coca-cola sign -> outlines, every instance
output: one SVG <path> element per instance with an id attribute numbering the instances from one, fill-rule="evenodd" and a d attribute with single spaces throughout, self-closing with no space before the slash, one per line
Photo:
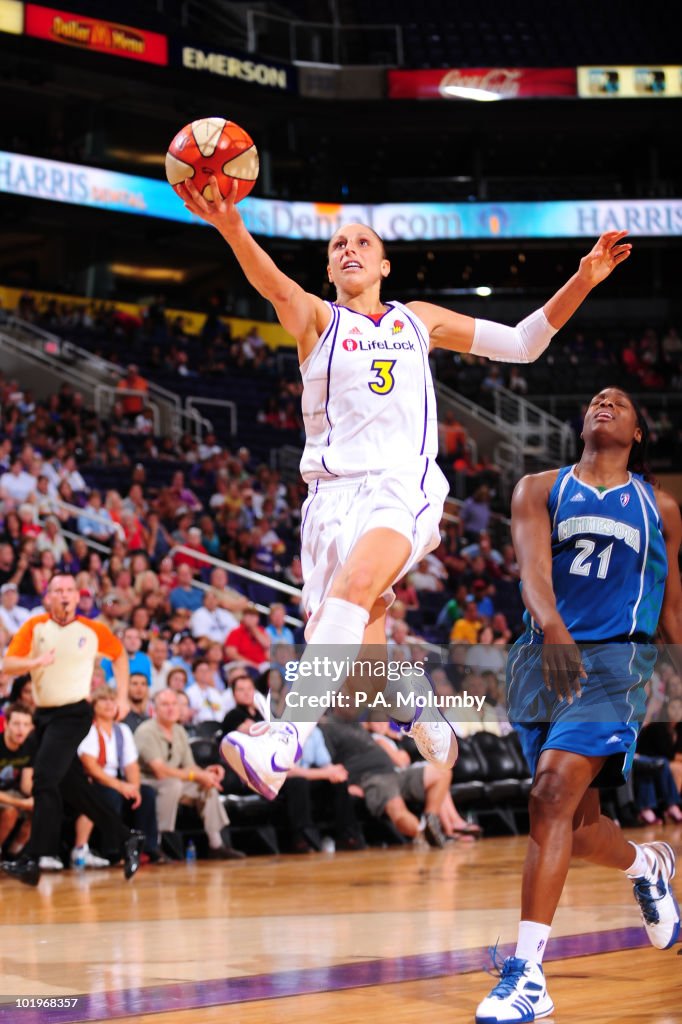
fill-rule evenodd
<path id="1" fill-rule="evenodd" d="M 576 70 L 571 68 L 467 68 L 463 69 L 437 69 L 388 72 L 388 94 L 390 99 L 440 99 L 491 100 L 537 98 L 548 98 L 562 96 L 575 97 L 577 93 Z"/>

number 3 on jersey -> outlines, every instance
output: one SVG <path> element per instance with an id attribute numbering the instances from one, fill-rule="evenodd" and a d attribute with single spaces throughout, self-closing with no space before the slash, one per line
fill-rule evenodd
<path id="1" fill-rule="evenodd" d="M 578 552 L 571 564 L 569 571 L 572 575 L 590 576 L 593 563 L 588 560 L 595 550 L 595 543 L 587 539 L 581 539 L 576 542 L 576 548 Z M 601 579 L 605 579 L 607 575 L 613 544 L 612 542 L 602 551 L 597 556 L 598 566 L 596 574 L 597 578 Z"/>
<path id="2" fill-rule="evenodd" d="M 395 364 L 396 360 L 386 360 L 374 359 L 371 365 L 371 369 L 375 372 L 377 379 L 367 383 L 369 388 L 373 393 L 380 395 L 386 395 L 394 388 L 395 380 L 392 372 Z"/>

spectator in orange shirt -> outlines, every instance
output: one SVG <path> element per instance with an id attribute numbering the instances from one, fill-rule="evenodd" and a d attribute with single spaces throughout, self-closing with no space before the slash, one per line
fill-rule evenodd
<path id="1" fill-rule="evenodd" d="M 141 413 L 145 405 L 145 399 L 148 388 L 148 381 L 139 374 L 138 367 L 134 364 L 128 364 L 126 374 L 118 383 L 116 389 L 121 391 L 134 390 L 143 393 L 139 395 L 123 395 L 120 400 L 125 416 L 131 419 Z"/>

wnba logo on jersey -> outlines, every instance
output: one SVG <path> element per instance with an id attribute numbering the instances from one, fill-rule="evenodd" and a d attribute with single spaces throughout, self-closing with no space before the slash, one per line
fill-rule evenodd
<path id="1" fill-rule="evenodd" d="M 624 509 L 628 504 L 630 499 L 630 494 L 626 492 L 627 493 L 621 493 L 620 498 L 620 503 Z"/>
<path id="2" fill-rule="evenodd" d="M 358 349 L 358 342 L 350 338 L 346 338 L 342 343 L 342 347 L 347 351 L 351 352 Z"/>

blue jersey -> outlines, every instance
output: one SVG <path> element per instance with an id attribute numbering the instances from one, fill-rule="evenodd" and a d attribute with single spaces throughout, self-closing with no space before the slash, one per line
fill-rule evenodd
<path id="1" fill-rule="evenodd" d="M 548 505 L 552 526 L 552 577 L 558 612 L 575 641 L 646 640 L 655 634 L 662 605 L 667 574 L 667 557 L 661 519 L 652 487 L 638 475 L 630 474 L 627 482 L 601 492 L 595 487 L 578 480 L 573 467 L 561 468 L 549 496 Z"/>

